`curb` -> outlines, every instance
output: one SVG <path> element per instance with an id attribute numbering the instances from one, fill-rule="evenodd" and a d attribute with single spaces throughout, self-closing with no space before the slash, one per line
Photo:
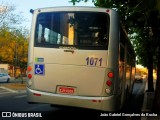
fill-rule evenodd
<path id="1" fill-rule="evenodd" d="M 145 84 L 144 95 L 143 103 L 141 111 L 144 112 L 150 112 L 151 110 L 152 104 L 154 97 L 155 92 L 146 92 L 146 91 L 148 88 L 148 83 L 146 80 Z M 155 84 L 155 83 L 154 82 L 154 84 Z M 155 85 L 154 86 L 155 88 Z"/>
<path id="2" fill-rule="evenodd" d="M 146 81 L 145 91 L 144 92 L 144 96 L 143 103 L 141 111 L 143 113 L 147 113 L 151 112 L 153 100 L 154 100 L 155 92 L 146 92 L 146 91 L 148 88 L 148 84 Z M 141 120 L 159 120 L 160 118 L 160 116 L 154 117 L 144 116 L 146 117 L 141 117 Z M 154 87 L 155 89 L 155 84 L 156 84 L 154 81 Z"/>
<path id="3" fill-rule="evenodd" d="M 155 93 L 153 92 L 146 92 L 144 95 L 143 107 L 142 107 L 141 111 L 144 112 L 150 112 L 151 110 L 152 104 L 154 97 Z"/>
<path id="4" fill-rule="evenodd" d="M 149 112 L 148 113 L 151 111 L 152 104 L 151 104 L 154 98 L 154 92 L 145 92 L 144 96 L 143 105 L 141 111 L 143 113 Z M 148 120 L 148 118 L 146 115 L 145 117 L 141 117 L 141 120 Z"/>

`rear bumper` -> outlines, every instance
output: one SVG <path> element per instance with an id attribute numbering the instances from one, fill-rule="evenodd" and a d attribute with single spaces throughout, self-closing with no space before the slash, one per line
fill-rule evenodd
<path id="1" fill-rule="evenodd" d="M 27 88 L 27 101 L 29 102 L 40 103 L 44 103 L 56 105 L 70 106 L 74 107 L 78 107 L 92 109 L 104 111 L 114 111 L 119 110 L 121 106 L 120 101 L 120 96 L 116 96 L 114 95 L 107 97 L 93 97 L 79 96 L 63 95 L 50 93 L 34 90 Z"/>

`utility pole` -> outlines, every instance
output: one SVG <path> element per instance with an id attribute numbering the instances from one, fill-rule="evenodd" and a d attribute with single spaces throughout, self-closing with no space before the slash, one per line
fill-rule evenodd
<path id="1" fill-rule="evenodd" d="M 15 46 L 14 59 L 14 76 L 16 79 L 17 75 L 16 77 L 17 65 L 17 42 L 16 40 Z"/>

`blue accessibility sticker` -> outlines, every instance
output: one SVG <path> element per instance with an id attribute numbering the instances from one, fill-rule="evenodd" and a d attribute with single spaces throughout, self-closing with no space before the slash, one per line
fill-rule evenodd
<path id="1" fill-rule="evenodd" d="M 35 64 L 35 68 L 34 72 L 35 70 L 34 74 L 37 75 L 44 75 L 45 73 L 45 69 L 44 64 Z"/>

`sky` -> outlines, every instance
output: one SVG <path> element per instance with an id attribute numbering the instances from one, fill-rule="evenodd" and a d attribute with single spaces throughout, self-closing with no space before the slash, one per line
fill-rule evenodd
<path id="1" fill-rule="evenodd" d="M 32 10 L 39 8 L 49 7 L 62 6 L 73 6 L 73 4 L 69 2 L 71 0 L 0 0 L 0 3 L 4 2 L 3 3 L 3 4 L 6 3 L 10 5 L 15 5 L 16 8 L 15 13 L 19 13 L 17 14 L 21 13 L 26 20 L 25 22 L 24 20 L 23 26 L 24 26 L 28 29 L 30 29 L 31 25 L 32 15 L 29 11 L 31 10 L 29 9 L 34 9 Z M 90 1 L 86 3 L 84 2 L 77 3 L 76 6 L 94 6 L 94 5 L 91 1 L 93 0 L 88 0 Z"/>

